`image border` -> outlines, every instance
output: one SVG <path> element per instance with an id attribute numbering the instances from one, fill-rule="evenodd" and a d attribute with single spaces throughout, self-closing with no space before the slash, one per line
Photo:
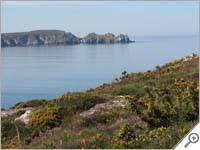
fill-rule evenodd
<path id="1" fill-rule="evenodd" d="M 199 28 L 198 29 L 198 56 L 200 53 L 200 18 L 200 0 L 123 0 L 125 1 L 121 0 L 0 0 L 0 7 L 2 7 L 2 2 L 9 2 L 13 1 L 20 2 L 20 1 L 27 2 L 49 2 L 47 1 L 56 2 L 110 2 L 108 1 L 113 2 L 174 2 L 198 2 L 198 13 L 199 17 L 198 24 Z M 2 60 L 1 58 L 0 60 L 0 106 L 1 108 L 2 96 Z M 199 119 L 197 124 L 183 137 L 182 138 L 178 143 L 171 148 L 171 149 L 175 149 L 181 142 L 189 133 L 199 122 L 200 124 L 200 110 L 199 112 Z M 0 33 L 2 33 L 1 30 L 1 23 L 0 26 Z M 200 68 L 200 58 L 199 60 L 199 70 Z M 0 56 L 2 59 L 1 51 L 0 52 Z M 0 14 L 1 15 L 2 15 L 2 8 Z M 200 80 L 200 72 L 199 74 L 199 78 Z M 0 141 L 0 147 L 1 145 L 1 140 Z M 0 16 L 0 20 L 2 17 L 2 16 Z M 198 86 L 200 85 L 200 81 L 199 80 L 199 85 Z M 200 108 L 200 103 L 199 105 L 199 110 Z M 1 119 L 0 118 L 0 123 L 1 123 Z M 200 97 L 200 93 L 199 91 L 199 95 Z M 0 129 L 0 133 L 1 135 L 1 131 Z M 29 150 L 33 150 L 35 149 L 31 149 Z M 1 39 L 1 34 L 0 37 Z M 0 43 L 1 45 L 1 40 Z M 63 149 L 58 149 L 61 150 Z M 1 110 L 0 112 L 1 114 Z M 0 125 L 1 128 L 1 124 Z M 38 150 L 37 148 L 36 150 Z M 153 148 L 152 150 L 154 150 Z M 1 139 L 1 136 L 0 138 Z"/>

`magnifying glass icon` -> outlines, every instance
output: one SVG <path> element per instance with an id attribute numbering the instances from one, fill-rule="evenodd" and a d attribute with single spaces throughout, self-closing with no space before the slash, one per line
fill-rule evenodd
<path id="1" fill-rule="evenodd" d="M 186 142 L 185 148 L 187 148 L 190 143 L 197 143 L 199 140 L 199 135 L 196 133 L 191 133 L 190 135 L 189 133 L 188 140 L 189 140 L 187 144 Z"/>

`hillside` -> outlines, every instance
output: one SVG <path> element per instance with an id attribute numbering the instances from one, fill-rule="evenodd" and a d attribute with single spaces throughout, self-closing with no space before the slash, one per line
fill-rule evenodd
<path id="1" fill-rule="evenodd" d="M 199 106 L 199 57 L 194 54 L 192 56 L 188 56 L 168 63 L 161 67 L 157 65 L 154 70 L 149 70 L 142 73 L 132 73 L 122 72 L 122 76 L 116 79 L 110 84 L 104 84 L 94 89 L 90 89 L 86 92 L 72 93 L 67 93 L 60 97 L 50 100 L 34 100 L 18 103 L 9 110 L 10 115 L 5 115 L 2 119 L 2 148 L 147 148 L 171 148 L 198 122 Z M 15 109 L 15 113 L 10 113 L 14 111 Z"/>

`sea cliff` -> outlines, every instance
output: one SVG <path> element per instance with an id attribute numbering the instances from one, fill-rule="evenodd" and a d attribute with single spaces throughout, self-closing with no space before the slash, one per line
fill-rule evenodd
<path id="1" fill-rule="evenodd" d="M 76 36 L 70 32 L 67 32 L 59 30 L 35 30 L 37 31 L 23 32 L 9 33 L 5 33 L 1 34 L 1 47 L 6 47 L 25 46 L 33 46 L 52 45 L 71 45 L 83 43 L 84 44 L 104 44 L 123 43 L 127 43 L 134 42 L 129 39 L 128 35 L 121 34 L 117 36 L 111 33 L 107 33 L 103 35 L 99 35 L 95 33 L 91 33 L 86 36 L 82 38 Z"/>

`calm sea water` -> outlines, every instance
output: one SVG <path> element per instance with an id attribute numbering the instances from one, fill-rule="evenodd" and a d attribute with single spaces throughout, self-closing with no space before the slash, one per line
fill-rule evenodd
<path id="1" fill-rule="evenodd" d="M 62 46 L 38 47 L 25 47 L 3 48 L 1 52 L 2 66 L 2 107 L 7 108 L 21 101 L 26 101 L 32 99 L 50 99 L 62 95 L 67 92 L 79 91 L 83 91 L 90 88 L 94 88 L 106 82 L 109 83 L 115 78 L 120 76 L 122 71 L 126 70 L 128 72 L 140 72 L 155 68 L 156 65 L 162 65 L 174 59 L 194 53 L 198 53 L 198 37 L 173 37 L 163 38 L 133 38 L 138 42 L 128 44 L 94 45 L 84 45 Z"/>

